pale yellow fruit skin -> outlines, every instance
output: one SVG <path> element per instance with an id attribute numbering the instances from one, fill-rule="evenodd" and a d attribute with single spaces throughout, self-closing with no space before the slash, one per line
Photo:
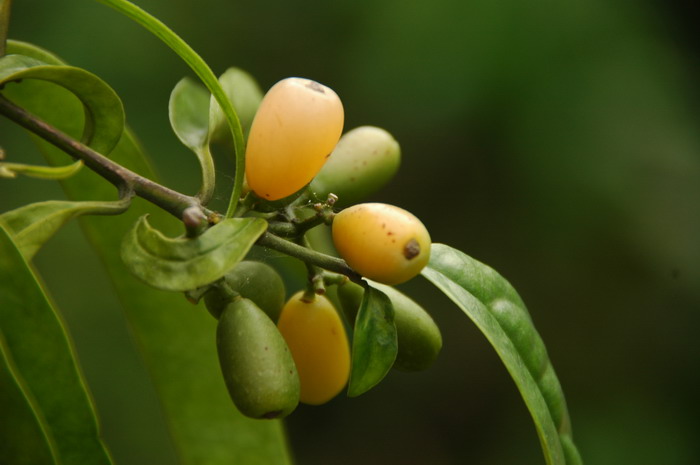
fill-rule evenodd
<path id="1" fill-rule="evenodd" d="M 330 401 L 344 388 L 348 381 L 350 370 L 350 348 L 348 338 L 340 317 L 329 300 L 323 296 L 315 296 L 313 302 L 304 302 L 302 292 L 297 292 L 284 306 L 277 325 L 288 346 L 296 365 L 301 387 L 300 402 L 312 405 L 319 405 Z"/>
<path id="2" fill-rule="evenodd" d="M 419 219 L 409 212 L 396 206 L 379 203 L 363 203 L 347 208 L 336 215 L 333 221 L 332 234 L 334 244 L 340 255 L 352 268 L 363 276 L 378 282 L 391 285 L 400 284 L 416 276 L 429 261 L 431 240 L 428 231 Z"/>
<path id="3" fill-rule="evenodd" d="M 344 122 L 344 113 L 341 101 L 333 90 L 312 80 L 300 78 L 287 78 L 274 85 L 265 95 L 255 116 L 249 133 L 246 151 L 246 176 L 249 187 L 259 197 L 272 201 L 288 197 L 307 185 L 320 170 L 341 136 Z"/>

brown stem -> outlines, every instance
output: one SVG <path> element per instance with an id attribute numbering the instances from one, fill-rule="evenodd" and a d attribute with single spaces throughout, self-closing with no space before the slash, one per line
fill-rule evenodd
<path id="1" fill-rule="evenodd" d="M 0 94 L 0 113 L 21 126 L 57 147 L 76 159 L 83 160 L 86 166 L 116 186 L 121 189 L 127 188 L 133 191 L 136 195 L 145 199 L 165 210 L 181 220 L 185 210 L 192 207 L 200 209 L 208 218 L 214 213 L 202 207 L 195 197 L 187 196 L 148 179 L 122 166 L 71 137 L 33 115 L 4 97 Z"/>

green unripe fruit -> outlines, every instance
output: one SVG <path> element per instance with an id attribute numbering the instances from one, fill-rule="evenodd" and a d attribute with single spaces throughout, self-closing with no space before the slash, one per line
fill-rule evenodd
<path id="1" fill-rule="evenodd" d="M 372 282 L 372 286 L 386 294 L 391 301 L 394 308 L 394 319 L 397 330 L 398 344 L 398 353 L 393 367 L 403 371 L 420 371 L 428 368 L 437 357 L 442 347 L 442 337 L 439 329 L 430 315 L 419 305 L 407 296 L 390 286 Z M 360 305 L 364 291 L 362 287 L 351 282 L 338 286 L 338 297 L 345 313 L 350 321 L 354 321 Z"/>
<path id="2" fill-rule="evenodd" d="M 276 323 L 285 301 L 286 292 L 283 280 L 274 268 L 264 263 L 255 261 L 242 261 L 224 276 L 224 282 L 230 289 L 243 297 L 251 300 Z M 221 313 L 231 301 L 231 296 L 219 286 L 214 286 L 204 296 L 205 305 L 209 311 L 215 318 L 219 318 Z"/>
<path id="3" fill-rule="evenodd" d="M 263 97 L 263 93 L 256 81 L 251 75 L 240 69 L 232 67 L 228 69 L 219 77 L 219 81 L 237 113 L 244 135 L 247 135 L 258 108 Z M 232 143 L 232 134 L 226 119 L 216 99 L 212 96 L 210 105 L 209 118 L 209 132 L 211 142 Z"/>
<path id="4" fill-rule="evenodd" d="M 300 387 L 298 374 L 291 354 L 284 339 L 268 316 L 251 301 L 247 299 L 239 299 L 229 304 L 222 313 L 217 326 L 217 348 L 222 373 L 231 398 L 238 409 L 243 415 L 253 418 L 264 419 L 283 418 L 293 411 L 299 403 Z"/>
<path id="5" fill-rule="evenodd" d="M 351 326 L 354 325 L 364 293 L 364 288 L 361 286 L 350 281 L 337 286 L 337 294 L 338 300 L 341 304 L 341 308 Z"/>
<path id="6" fill-rule="evenodd" d="M 321 170 L 311 183 L 311 190 L 321 199 L 325 200 L 330 192 L 338 196 L 340 205 L 350 205 L 363 200 L 384 186 L 397 172 L 400 162 L 400 148 L 398 142 L 385 130 L 377 127 L 369 126 L 361 126 L 345 133 L 341 138 L 327 161 Z"/>

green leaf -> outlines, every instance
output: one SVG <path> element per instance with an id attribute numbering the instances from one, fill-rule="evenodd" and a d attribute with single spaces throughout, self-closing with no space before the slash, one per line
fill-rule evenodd
<path id="1" fill-rule="evenodd" d="M 196 154 L 202 170 L 202 186 L 198 195 L 201 201 L 205 205 L 210 201 L 214 191 L 215 177 L 214 163 L 209 148 L 209 108 L 210 94 L 205 88 L 188 78 L 182 78 L 175 87 L 170 95 L 169 106 L 169 115 L 172 128 L 181 142 Z"/>
<path id="2" fill-rule="evenodd" d="M 119 214 L 125 211 L 130 204 L 130 198 L 122 201 L 109 202 L 103 201 L 86 201 L 82 202 L 68 201 L 48 201 L 31 204 L 0 214 L 0 225 L 4 226 L 13 237 L 15 243 L 27 260 L 31 260 L 45 242 L 49 240 L 60 228 L 73 218 L 86 214 L 107 215 Z"/>
<path id="3" fill-rule="evenodd" d="M 125 238 L 122 247 L 122 258 L 131 272 L 146 283 L 158 289 L 177 291 L 187 291 L 210 283 L 220 278 L 242 260 L 255 242 L 266 230 L 267 222 L 260 218 L 227 218 L 195 238 L 169 238 L 149 225 L 146 216 L 142 216 Z"/>
<path id="4" fill-rule="evenodd" d="M 159 397 L 169 437 L 153 432 L 159 443 L 154 445 L 164 455 L 177 452 L 180 465 L 227 465 L 233 463 L 252 465 L 285 465 L 290 463 L 282 421 L 258 421 L 246 418 L 235 409 L 223 382 L 215 347 L 216 321 L 204 310 L 195 308 L 179 293 L 163 292 L 148 287 L 130 273 L 120 258 L 120 244 L 139 216 L 149 213 L 149 219 L 171 233 L 181 230 L 182 224 L 164 212 L 140 201 L 135 201 L 128 211 L 109 220 L 88 216 L 81 218 L 80 223 L 87 238 L 106 267 L 122 304 L 127 319 Z M 31 89 L 28 82 L 12 89 L 12 100 L 75 138 L 83 129 L 73 115 L 83 111 L 66 92 L 38 81 Z M 159 180 L 138 143 L 127 129 L 117 147 L 109 154 L 112 160 L 150 179 Z M 80 199 L 88 193 L 91 198 L 114 198 L 114 186 L 86 170 L 60 183 L 70 199 Z M 50 165 L 64 164 L 65 154 L 47 142 L 35 139 Z M 10 53 L 29 49 L 37 55 L 48 53 L 30 45 L 9 41 Z M 125 431 L 121 434 L 127 438 L 133 432 Z M 163 459 L 160 463 L 173 463 L 173 460 Z M 144 418 L 150 425 L 156 420 Z"/>
<path id="5" fill-rule="evenodd" d="M 202 81 L 220 106 L 225 116 L 233 137 L 236 169 L 233 189 L 231 195 L 226 217 L 233 217 L 243 186 L 245 171 L 244 149 L 245 151 L 244 139 L 240 121 L 231 101 L 228 99 L 224 90 L 209 66 L 189 45 L 163 23 L 139 7 L 126 0 L 97 0 L 111 7 L 138 23 L 162 41 L 183 59 Z"/>
<path id="6" fill-rule="evenodd" d="M 263 97 L 263 93 L 255 79 L 248 73 L 238 68 L 230 67 L 219 78 L 219 82 L 238 115 L 244 135 L 247 135 L 255 115 Z M 232 139 L 226 118 L 215 98 L 211 97 L 209 111 L 209 135 L 212 142 L 232 143 Z"/>
<path id="7" fill-rule="evenodd" d="M 65 88 L 76 96 L 83 103 L 85 110 L 85 125 L 82 137 L 82 141 L 98 152 L 107 155 L 112 150 L 119 140 L 124 129 L 125 119 L 123 107 L 121 101 L 115 92 L 103 81 L 93 74 L 79 68 L 53 64 L 48 64 L 28 56 L 12 54 L 0 58 L 0 87 L 8 88 L 12 82 L 27 80 L 41 80 L 51 82 Z"/>
<path id="8" fill-rule="evenodd" d="M 49 439 L 45 433 L 46 423 L 42 416 L 36 414 L 40 411 L 33 396 L 27 396 L 28 389 L 23 379 L 17 375 L 17 369 L 12 359 L 3 336 L 0 331 L 0 412 L 0 437 L 2 441 L 0 448 L 0 463 L 18 465 L 51 464 L 56 463 L 52 452 L 55 448 L 55 444 L 49 444 Z"/>
<path id="9" fill-rule="evenodd" d="M 10 368 L 16 380 L 23 380 L 17 383 L 34 412 L 57 462 L 68 464 L 110 464 L 111 460 L 100 438 L 95 412 L 88 395 L 71 346 L 62 323 L 45 295 L 32 271 L 4 228 L 0 227 L 0 333 L 4 339 L 3 352 L 6 365 Z"/>
<path id="10" fill-rule="evenodd" d="M 23 174 L 27 176 L 41 179 L 56 180 L 65 179 L 74 175 L 82 168 L 83 162 L 80 159 L 72 164 L 54 167 L 48 166 L 27 165 L 27 164 L 4 162 L 0 162 L 0 177 L 14 178 L 18 174 Z"/>
<path id="11" fill-rule="evenodd" d="M 0 0 L 0 56 L 4 56 L 5 52 L 7 35 L 9 27 L 10 14 L 11 6 L 11 0 Z"/>
<path id="12" fill-rule="evenodd" d="M 186 76 L 178 82 L 171 93 L 169 103 L 169 115 L 172 128 L 183 144 L 194 151 L 208 144 L 208 136 L 209 124 L 208 120 L 210 95 L 205 88 Z"/>
<path id="13" fill-rule="evenodd" d="M 355 397 L 364 393 L 379 383 L 386 375 L 393 365 L 398 351 L 397 334 L 394 322 L 394 311 L 390 299 L 382 292 L 368 285 L 365 291 L 355 323 L 352 347 L 352 364 L 348 390 L 348 396 Z"/>
<path id="14" fill-rule="evenodd" d="M 477 326 L 490 342 L 503 362 L 518 388 L 533 419 L 547 464 L 558 465 L 575 465 L 583 463 L 571 437 L 571 425 L 563 392 L 547 354 L 544 344 L 536 330 L 522 300 L 512 286 L 494 270 L 459 251 L 443 244 L 432 244 L 430 263 L 421 273 L 450 298 Z"/>

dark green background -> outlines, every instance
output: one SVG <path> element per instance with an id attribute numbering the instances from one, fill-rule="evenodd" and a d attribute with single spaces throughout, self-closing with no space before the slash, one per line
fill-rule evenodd
<path id="1" fill-rule="evenodd" d="M 206 59 L 217 74 L 234 65 L 250 71 L 265 89 L 287 75 L 313 78 L 334 88 L 344 101 L 347 129 L 363 124 L 379 125 L 392 132 L 403 147 L 403 165 L 395 181 L 373 198 L 406 207 L 424 221 L 436 242 L 448 243 L 501 271 L 521 293 L 548 347 L 568 399 L 576 440 L 587 464 L 688 465 L 700 462 L 697 391 L 700 349 L 697 340 L 700 305 L 700 139 L 698 102 L 698 48 L 692 48 L 694 16 L 662 2 L 611 0 L 578 1 L 456 0 L 409 2 L 396 0 L 324 1 L 151 0 L 136 2 L 170 25 Z M 324 407 L 301 407 L 287 421 L 290 440 L 298 464 L 542 464 L 536 433 L 514 385 L 493 352 L 465 316 L 420 278 L 402 286 L 432 312 L 444 332 L 444 351 L 434 367 L 422 374 L 391 373 L 384 383 L 358 399 L 340 397 Z M 179 143 L 168 126 L 167 105 L 170 90 L 188 70 L 172 52 L 141 28 L 94 1 L 15 0 L 10 36 L 36 43 L 101 76 L 122 96 L 130 122 L 171 187 L 196 193 L 199 174 L 195 158 Z M 151 387 L 145 379 L 114 298 L 97 261 L 73 224 L 48 244 L 36 261 L 69 323 L 101 414 L 107 439 L 122 464 L 161 463 L 168 454 Z M 0 206 L 3 210 L 29 201 L 61 197 L 60 189 L 48 181 L 0 179 Z M 39 161 L 26 136 L 8 121 L 0 121 L 0 142 L 11 161 Z"/>

